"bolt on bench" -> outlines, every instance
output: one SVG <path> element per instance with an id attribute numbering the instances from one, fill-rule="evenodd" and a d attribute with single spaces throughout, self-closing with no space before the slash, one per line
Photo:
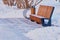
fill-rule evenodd
<path id="1" fill-rule="evenodd" d="M 54 8 L 53 6 L 40 5 L 39 9 L 37 14 L 35 14 L 35 8 L 33 7 L 32 6 L 31 11 L 30 20 L 33 21 L 34 21 L 39 24 L 42 24 L 42 26 L 51 26 L 51 19 Z M 47 23 L 46 24 L 46 22 L 47 22 Z"/>

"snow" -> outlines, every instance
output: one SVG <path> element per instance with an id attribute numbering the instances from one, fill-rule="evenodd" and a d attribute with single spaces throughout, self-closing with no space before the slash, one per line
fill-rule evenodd
<path id="1" fill-rule="evenodd" d="M 60 40 L 59 36 L 60 38 L 60 27 L 52 27 L 54 26 L 50 27 L 40 28 L 38 28 L 25 34 L 26 36 L 33 40 Z"/>
<path id="2" fill-rule="evenodd" d="M 41 25 L 34 23 L 29 20 L 22 18 L 0 18 L 0 40 L 32 40 L 24 35 L 24 34 L 29 32 L 30 30 L 34 30 L 34 29 L 42 27 L 41 26 Z M 37 27 L 36 28 L 36 26 L 37 26 Z"/>
<path id="3" fill-rule="evenodd" d="M 27 12 L 29 13 L 30 10 L 28 9 L 29 10 L 25 9 L 19 9 L 15 6 L 11 6 L 13 7 L 6 5 L 4 5 L 1 1 L 0 3 L 0 18 L 24 18 L 23 14 L 26 15 L 23 13 L 28 13 Z M 1 5 L 2 5 L 2 6 L 1 7 Z M 26 10 L 27 11 L 25 11 L 25 10 Z M 24 11 L 24 12 L 23 12 L 23 11 Z"/>
<path id="4" fill-rule="evenodd" d="M 19 9 L 15 6 L 13 6 L 11 7 L 3 4 L 1 0 L 0 3 L 0 40 L 60 40 L 60 15 L 59 17 L 60 13 L 60 3 L 59 3 L 54 0 L 53 1 L 51 0 L 50 1 L 48 0 L 48 2 L 43 0 L 40 4 L 36 6 L 36 13 L 37 13 L 39 5 L 42 4 L 40 5 L 45 5 L 54 6 L 55 7 L 52 18 L 52 23 L 53 25 L 52 26 L 44 27 L 40 24 L 36 24 L 35 22 L 31 22 L 30 20 L 23 18 L 27 16 L 25 15 L 27 15 L 28 18 L 30 14 L 30 9 Z M 27 13 L 28 14 L 26 14 L 26 13 Z"/>
<path id="5" fill-rule="evenodd" d="M 20 30 L 19 32 L 18 29 L 14 29 L 13 27 L 15 26 L 10 27 L 12 26 L 9 27 L 9 25 L 7 26 L 3 25 L 5 26 L 1 26 L 0 24 L 0 40 L 22 40 L 27 39 L 25 40 L 30 40 L 30 39 L 24 36 L 22 32 L 21 34 Z"/>

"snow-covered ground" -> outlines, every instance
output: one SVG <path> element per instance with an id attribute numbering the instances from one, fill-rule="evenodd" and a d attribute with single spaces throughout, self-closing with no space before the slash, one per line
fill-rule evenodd
<path id="1" fill-rule="evenodd" d="M 44 1 L 44 0 L 38 5 L 36 6 L 36 10 L 37 12 L 38 8 L 37 6 L 41 5 L 40 4 L 53 6 L 55 7 L 52 18 L 52 24 L 55 24 L 52 26 L 44 27 L 40 24 L 36 24 L 35 22 L 31 22 L 30 20 L 24 18 L 24 17 L 26 14 L 26 13 L 30 14 L 30 9 L 19 9 L 14 6 L 12 7 L 8 6 L 3 4 L 1 0 L 0 3 L 0 40 L 60 40 L 60 15 L 59 17 L 60 13 L 60 3 L 57 3 L 57 2 L 53 0 L 52 2 L 52 0 L 48 1 Z M 51 1 L 51 2 L 50 3 L 50 1 Z M 24 13 L 25 13 L 25 14 L 24 15 Z"/>
<path id="2" fill-rule="evenodd" d="M 32 29 L 28 34 L 27 32 L 26 36 L 33 40 L 60 40 L 60 27 L 52 27 L 54 26 L 51 27 L 39 28 L 36 29 L 32 31 Z"/>

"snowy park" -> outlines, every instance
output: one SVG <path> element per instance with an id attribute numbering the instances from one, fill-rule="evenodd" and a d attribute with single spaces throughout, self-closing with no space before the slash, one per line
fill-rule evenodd
<path id="1" fill-rule="evenodd" d="M 54 6 L 55 7 L 52 17 L 52 26 L 49 26 L 45 27 L 40 24 L 38 24 L 34 22 L 33 22 L 30 20 L 25 18 L 27 15 L 28 19 L 30 14 L 31 14 L 30 9 L 20 9 L 15 6 L 11 6 L 13 7 L 6 5 L 4 5 L 2 1 L 3 0 L 0 0 L 0 40 L 60 40 L 60 3 L 58 1 L 52 0 L 44 0 L 40 2 L 36 7 L 35 5 L 36 11 L 37 14 L 38 8 L 40 5 L 45 5 Z"/>

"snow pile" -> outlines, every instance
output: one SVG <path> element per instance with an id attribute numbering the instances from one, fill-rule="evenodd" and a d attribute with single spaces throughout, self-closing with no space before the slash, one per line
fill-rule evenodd
<path id="1" fill-rule="evenodd" d="M 30 39 L 24 35 L 26 33 L 30 31 L 30 30 L 34 30 L 34 29 L 42 27 L 40 24 L 35 24 L 37 23 L 32 22 L 29 20 L 22 18 L 0 18 L 0 40 L 32 40 Z"/>
<path id="2" fill-rule="evenodd" d="M 5 6 L 1 0 L 0 2 L 0 18 L 24 18 L 24 16 L 28 14 L 28 18 L 29 16 L 30 10 L 28 9 L 19 9 L 15 6 L 9 7 L 11 6 L 6 5 Z"/>
<path id="3" fill-rule="evenodd" d="M 59 9 L 60 11 L 60 6 L 55 6 L 55 7 L 52 17 L 52 24 L 59 25 L 60 27 L 59 23 L 60 25 L 60 13 Z"/>
<path id="4" fill-rule="evenodd" d="M 44 27 L 40 28 L 37 29 L 33 30 L 32 30 L 29 32 L 24 35 L 26 36 L 33 40 L 60 40 L 59 36 L 60 38 L 60 27 L 55 27 L 51 26 L 53 27 L 48 27 L 42 28 Z"/>
<path id="5" fill-rule="evenodd" d="M 25 36 L 24 35 L 21 31 L 21 28 L 20 30 L 16 28 L 18 27 L 15 25 L 16 26 L 12 25 L 14 26 L 10 25 L 0 25 L 0 40 L 31 40 Z"/>

